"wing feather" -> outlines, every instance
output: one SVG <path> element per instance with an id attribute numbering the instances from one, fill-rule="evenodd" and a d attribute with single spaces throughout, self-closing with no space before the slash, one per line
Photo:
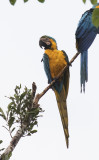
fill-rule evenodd
<path id="1" fill-rule="evenodd" d="M 68 67 L 65 72 L 64 74 L 64 78 L 63 82 L 65 89 L 66 94 L 66 98 L 67 98 L 69 86 L 69 77 L 70 79 L 69 67 Z M 67 63 L 68 65 L 69 63 L 69 59 L 65 51 L 63 50 L 61 51 L 64 53 L 65 59 Z"/>
<path id="2" fill-rule="evenodd" d="M 77 48 L 79 52 L 82 52 L 88 50 L 88 49 L 94 40 L 97 34 L 97 30 L 96 28 L 92 23 L 92 15 L 93 9 L 89 9 L 91 10 L 86 11 L 82 16 L 80 20 L 75 34 L 76 38 Z"/>
<path id="3" fill-rule="evenodd" d="M 48 79 L 48 83 L 51 83 L 52 79 L 50 71 L 49 63 L 49 59 L 48 55 L 44 53 L 43 58 L 44 68 L 46 75 Z"/>

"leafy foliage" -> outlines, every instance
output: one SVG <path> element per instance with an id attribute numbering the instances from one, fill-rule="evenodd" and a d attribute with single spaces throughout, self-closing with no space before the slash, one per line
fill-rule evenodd
<path id="1" fill-rule="evenodd" d="M 16 88 L 14 90 L 14 96 L 8 97 L 9 98 L 11 102 L 8 104 L 7 109 L 6 116 L 4 113 L 2 109 L 0 108 L 1 115 L 0 113 L 0 115 L 7 123 L 8 128 L 4 127 L 10 132 L 11 137 L 12 136 L 12 132 L 16 129 L 16 124 L 20 127 L 25 124 L 27 127 L 25 131 L 24 130 L 24 135 L 26 135 L 30 136 L 32 134 L 37 132 L 37 130 L 33 130 L 33 127 L 38 124 L 37 119 L 39 117 L 40 117 L 39 113 L 44 111 L 39 107 L 34 108 L 32 105 L 32 92 L 30 88 L 29 90 L 26 86 L 24 89 L 22 93 L 21 92 L 21 84 L 20 86 L 16 86 Z"/>
<path id="2" fill-rule="evenodd" d="M 9 0 L 11 4 L 11 5 L 15 5 L 16 1 L 17 0 Z M 46 1 L 44 0 L 38 0 L 39 2 L 44 3 Z M 24 0 L 22 1 L 27 2 L 29 0 Z"/>
<path id="3" fill-rule="evenodd" d="M 97 9 L 94 9 L 92 16 L 92 22 L 98 29 L 99 25 L 99 8 L 95 8 Z"/>
<path id="4" fill-rule="evenodd" d="M 90 1 L 93 5 L 97 3 L 97 0 L 90 0 Z M 81 0 L 85 3 L 86 3 L 86 0 Z"/>
<path id="5" fill-rule="evenodd" d="M 84 3 L 86 3 L 86 0 L 83 0 Z"/>
<path id="6" fill-rule="evenodd" d="M 24 0 L 24 2 L 27 2 L 29 0 Z"/>
<path id="7" fill-rule="evenodd" d="M 90 0 L 93 5 L 97 3 L 97 0 Z"/>
<path id="8" fill-rule="evenodd" d="M 44 0 L 38 0 L 39 2 L 44 3 L 46 1 Z"/>
<path id="9" fill-rule="evenodd" d="M 16 2 L 16 0 L 9 0 L 12 5 L 14 5 Z"/>
<path id="10" fill-rule="evenodd" d="M 2 116 L 5 121 L 6 119 L 6 117 L 1 107 L 0 108 L 0 116 Z"/>
<path id="11" fill-rule="evenodd" d="M 92 15 L 92 22 L 98 29 L 99 25 L 99 8 L 95 8 Z M 97 0 L 90 0 L 90 1 L 93 5 L 97 4 Z M 85 3 L 86 3 L 86 0 L 81 0 Z"/>

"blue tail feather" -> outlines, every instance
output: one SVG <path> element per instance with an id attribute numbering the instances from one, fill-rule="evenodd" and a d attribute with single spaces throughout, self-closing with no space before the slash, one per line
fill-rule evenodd
<path id="1" fill-rule="evenodd" d="M 88 51 L 83 51 L 81 54 L 81 67 L 80 71 L 81 79 L 81 93 L 82 91 L 82 87 L 84 92 L 85 92 L 85 82 L 89 81 L 88 80 Z"/>

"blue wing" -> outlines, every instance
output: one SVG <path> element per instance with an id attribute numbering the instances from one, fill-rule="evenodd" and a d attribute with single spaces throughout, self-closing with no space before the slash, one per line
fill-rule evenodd
<path id="1" fill-rule="evenodd" d="M 48 79 L 48 83 L 51 83 L 52 79 L 50 71 L 49 62 L 49 58 L 47 54 L 44 54 L 43 57 L 44 69 Z"/>
<path id="2" fill-rule="evenodd" d="M 50 68 L 49 63 L 49 58 L 47 54 L 44 54 L 43 57 L 44 69 L 48 79 L 48 83 L 51 83 L 52 79 L 53 80 L 51 76 Z M 59 94 L 61 92 L 63 84 L 63 81 L 57 81 L 53 86 L 58 92 Z"/>
<path id="3" fill-rule="evenodd" d="M 69 79 L 70 75 L 69 70 L 69 66 L 64 73 L 63 83 L 65 87 L 66 94 L 66 98 L 67 97 L 69 86 Z M 65 59 L 68 65 L 69 65 L 69 60 L 68 56 L 64 50 L 62 50 L 63 53 L 65 57 Z"/>
<path id="4" fill-rule="evenodd" d="M 78 51 L 81 52 L 88 50 L 88 49 L 94 40 L 97 34 L 97 29 L 92 23 L 92 15 L 93 9 L 89 9 L 91 10 L 86 11 L 82 16 L 79 22 L 75 35 L 76 35 L 76 39 L 77 47 Z"/>
<path id="5" fill-rule="evenodd" d="M 65 57 L 65 59 L 67 63 L 68 64 L 69 64 L 69 60 L 68 56 L 64 50 L 62 50 L 63 53 Z"/>

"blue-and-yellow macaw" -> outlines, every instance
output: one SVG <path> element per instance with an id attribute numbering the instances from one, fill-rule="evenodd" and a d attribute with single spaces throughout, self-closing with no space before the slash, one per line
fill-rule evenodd
<path id="1" fill-rule="evenodd" d="M 51 37 L 47 36 L 42 36 L 40 39 L 39 43 L 40 47 L 44 47 L 45 51 L 44 55 L 43 56 L 44 69 L 48 79 L 48 83 L 51 83 L 52 80 L 55 79 L 60 72 L 65 66 L 69 64 L 69 62 L 67 54 L 63 51 L 58 50 L 57 48 L 57 44 L 55 39 Z M 57 80 L 55 84 L 54 84 L 52 88 L 56 96 L 56 98 L 60 114 L 63 126 L 65 136 L 66 140 L 67 147 L 68 149 L 68 140 L 69 136 L 68 125 L 68 120 L 67 105 L 66 101 L 68 93 L 69 83 L 69 66 L 66 71 L 64 73 L 59 80 Z"/>
<path id="2" fill-rule="evenodd" d="M 82 16 L 80 20 L 75 34 L 76 38 L 76 47 L 79 53 L 80 51 L 81 55 L 81 65 L 80 69 L 81 67 L 80 71 L 81 79 L 80 77 L 81 85 L 81 93 L 82 91 L 82 86 L 83 88 L 84 93 L 85 91 L 85 82 L 89 81 L 88 80 L 88 48 L 90 47 L 96 36 L 99 32 L 99 28 L 96 28 L 92 22 L 92 14 L 95 8 L 99 8 L 99 3 L 96 5 L 92 7 L 94 8 L 90 8 L 92 9 L 86 11 Z"/>

